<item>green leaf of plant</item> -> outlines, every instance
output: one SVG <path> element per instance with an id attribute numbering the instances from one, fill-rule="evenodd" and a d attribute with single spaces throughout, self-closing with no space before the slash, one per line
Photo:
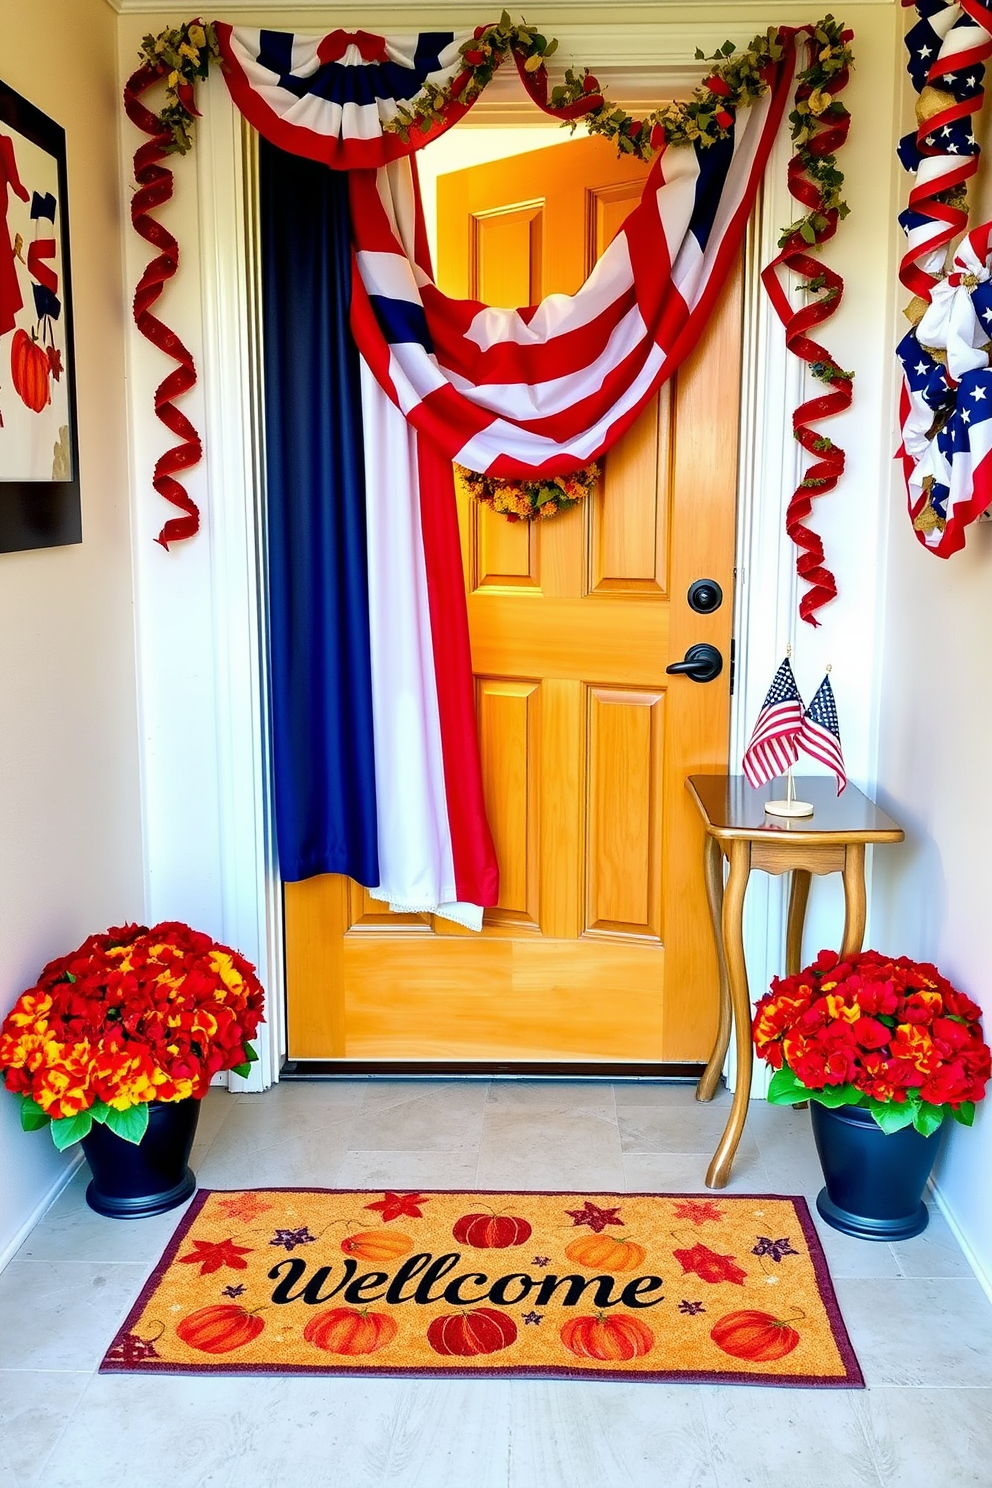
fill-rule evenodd
<path id="1" fill-rule="evenodd" d="M 259 1056 L 254 1048 L 250 1043 L 246 1043 L 244 1051 L 246 1059 L 249 1063 L 258 1062 Z"/>
<path id="2" fill-rule="evenodd" d="M 112 1108 L 108 1111 L 106 1122 L 107 1128 L 123 1139 L 134 1144 L 139 1144 L 147 1129 L 149 1120 L 148 1104 L 139 1104 L 122 1111 Z"/>
<path id="3" fill-rule="evenodd" d="M 803 221 L 799 228 L 801 238 L 808 244 L 813 245 L 816 241 L 816 235 L 813 227 L 809 221 Z"/>
<path id="4" fill-rule="evenodd" d="M 51 1131 L 54 1143 L 59 1151 L 65 1150 L 69 1146 L 88 1135 L 92 1126 L 92 1119 L 89 1109 L 73 1117 L 62 1118 L 51 1122 Z"/>
<path id="5" fill-rule="evenodd" d="M 928 1137 L 934 1134 L 943 1125 L 944 1115 L 943 1108 L 921 1101 L 916 1111 L 913 1123 L 917 1131 Z"/>
<path id="6" fill-rule="evenodd" d="M 24 1094 L 21 1099 L 20 1116 L 23 1131 L 32 1131 L 41 1129 L 49 1124 L 51 1118 L 37 1103 L 30 1095 Z"/>
<path id="7" fill-rule="evenodd" d="M 97 1099 L 89 1109 L 93 1120 L 101 1124 L 106 1122 L 109 1112 L 111 1108 L 101 1100 Z"/>
<path id="8" fill-rule="evenodd" d="M 973 1125 L 975 1114 L 975 1103 L 972 1101 L 963 1102 L 956 1108 L 947 1108 L 956 1120 L 961 1124 L 969 1127 Z"/>
<path id="9" fill-rule="evenodd" d="M 839 1086 L 829 1086 L 811 1093 L 810 1097 L 829 1109 L 835 1109 L 848 1105 L 858 1104 L 861 1098 L 861 1094 L 856 1087 L 850 1084 Z"/>
<path id="10" fill-rule="evenodd" d="M 878 1125 L 888 1134 L 892 1134 L 913 1124 L 916 1107 L 910 1100 L 902 1104 L 884 1103 L 871 1099 L 869 1106 Z"/>
<path id="11" fill-rule="evenodd" d="M 783 1067 L 775 1072 L 770 1082 L 767 1099 L 771 1104 L 793 1105 L 807 1100 L 811 1093 L 789 1068 Z"/>

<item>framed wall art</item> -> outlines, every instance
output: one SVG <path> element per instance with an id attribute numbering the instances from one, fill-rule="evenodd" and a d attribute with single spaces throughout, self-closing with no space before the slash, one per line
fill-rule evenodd
<path id="1" fill-rule="evenodd" d="M 81 524 L 70 273 L 65 140 L 64 128 L 0 81 L 0 553 L 81 542 Z"/>

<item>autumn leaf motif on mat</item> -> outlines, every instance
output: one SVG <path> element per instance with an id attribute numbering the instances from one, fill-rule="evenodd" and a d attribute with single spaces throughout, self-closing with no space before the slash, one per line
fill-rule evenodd
<path id="1" fill-rule="evenodd" d="M 200 1276 L 217 1271 L 223 1267 L 239 1270 L 247 1269 L 247 1261 L 243 1258 L 252 1252 L 254 1248 L 238 1246 L 229 1238 L 222 1241 L 214 1242 L 197 1239 L 193 1240 L 194 1251 L 178 1258 L 179 1263 L 200 1265 Z"/>
<path id="2" fill-rule="evenodd" d="M 796 1255 L 800 1253 L 792 1247 L 788 1237 L 773 1240 L 767 1237 L 760 1236 L 756 1238 L 758 1242 L 753 1248 L 751 1253 L 757 1256 L 766 1256 L 776 1263 L 780 1263 L 785 1255 Z"/>
<path id="3" fill-rule="evenodd" d="M 693 1273 L 708 1283 L 728 1282 L 743 1285 L 747 1272 L 738 1264 L 733 1256 L 726 1256 L 718 1254 L 702 1243 L 698 1243 L 691 1248 L 676 1249 L 671 1253 L 680 1263 L 683 1269 L 683 1274 Z"/>
<path id="4" fill-rule="evenodd" d="M 297 1246 L 316 1242 L 317 1237 L 311 1234 L 307 1226 L 303 1226 L 296 1229 L 277 1229 L 273 1237 L 269 1242 L 270 1246 L 284 1247 L 287 1251 L 291 1251 Z"/>
<path id="5" fill-rule="evenodd" d="M 262 1214 L 272 1209 L 273 1205 L 266 1203 L 255 1193 L 248 1191 L 234 1194 L 225 1199 L 220 1199 L 217 1206 L 229 1218 L 250 1224 Z"/>
<path id="6" fill-rule="evenodd" d="M 861 1383 L 807 1206 L 799 1197 L 695 1193 L 532 1192 L 390 1189 L 201 1191 L 119 1330 L 101 1367 L 107 1373 L 241 1374 L 430 1377 L 625 1379 L 846 1386 Z"/>
<path id="7" fill-rule="evenodd" d="M 723 1218 L 723 1212 L 716 1202 L 708 1200 L 687 1199 L 674 1204 L 674 1216 L 679 1219 L 685 1219 L 694 1224 L 699 1225 L 709 1221 L 717 1222 Z"/>
<path id="8" fill-rule="evenodd" d="M 626 1222 L 619 1218 L 620 1206 L 609 1208 L 601 1208 L 590 1200 L 586 1200 L 584 1207 L 579 1210 L 565 1210 L 567 1214 L 572 1217 L 574 1226 L 588 1225 L 595 1233 L 599 1234 L 609 1225 L 623 1226 Z"/>
<path id="9" fill-rule="evenodd" d="M 143 1338 L 132 1332 L 127 1332 L 116 1341 L 106 1356 L 110 1360 L 130 1366 L 152 1359 L 159 1359 L 160 1355 L 153 1342 Z"/>
<path id="10" fill-rule="evenodd" d="M 421 1205 L 429 1201 L 429 1197 L 416 1192 L 410 1193 L 398 1193 L 386 1191 L 382 1200 L 365 1204 L 364 1208 L 375 1211 L 381 1211 L 384 1224 L 400 1217 L 423 1218 L 423 1211 Z"/>

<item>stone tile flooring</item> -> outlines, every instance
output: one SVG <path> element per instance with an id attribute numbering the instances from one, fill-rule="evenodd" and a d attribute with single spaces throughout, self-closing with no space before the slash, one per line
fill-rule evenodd
<path id="1" fill-rule="evenodd" d="M 96 1376 L 98 1360 L 178 1221 L 178 1212 L 134 1223 L 105 1220 L 86 1209 L 80 1172 L 0 1276 L 0 1485 L 4 1488 L 506 1488 L 902 1488 L 988 1488 L 992 1481 L 992 1310 L 938 1212 L 922 1237 L 899 1245 L 859 1242 L 819 1226 L 844 1314 L 870 1388 L 862 1392 L 591 1383 Z M 574 1187 L 697 1192 L 726 1111 L 727 1095 L 709 1108 L 695 1105 L 692 1086 L 642 1082 L 348 1080 L 334 1083 L 285 1084 L 264 1095 L 235 1097 L 217 1089 L 205 1101 L 193 1159 L 204 1186 Z M 754 1103 L 729 1191 L 802 1193 L 812 1202 L 820 1182 L 807 1115 Z"/>

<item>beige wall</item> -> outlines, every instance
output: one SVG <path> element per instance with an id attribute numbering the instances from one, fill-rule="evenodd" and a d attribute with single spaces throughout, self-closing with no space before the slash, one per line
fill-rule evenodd
<path id="1" fill-rule="evenodd" d="M 127 487 L 123 363 L 125 298 L 121 270 L 121 222 L 117 185 L 118 125 L 115 16 L 103 0 L 0 0 L 0 78 L 66 127 L 82 494 L 82 545 L 0 556 L 0 1009 L 4 1013 L 49 958 L 68 950 L 88 933 L 143 913 L 129 511 Z M 66 1166 L 46 1134 L 21 1134 L 15 1099 L 0 1092 L 0 1259 Z"/>

